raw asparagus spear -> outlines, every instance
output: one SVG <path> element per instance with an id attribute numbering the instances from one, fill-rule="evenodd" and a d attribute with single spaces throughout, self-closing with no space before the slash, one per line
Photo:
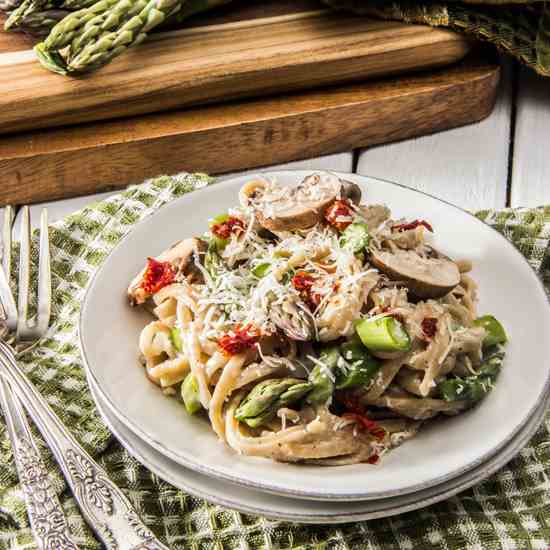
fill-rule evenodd
<path id="1" fill-rule="evenodd" d="M 11 12 L 4 26 L 5 30 L 18 30 L 29 31 L 36 35 L 38 30 L 41 34 L 48 33 L 52 27 L 68 15 L 72 11 L 90 6 L 98 0 L 24 0 L 21 2 L 18 0 L 3 0 L 6 5 L 12 4 L 11 8 L 5 9 L 1 0 L 0 1 L 0 10 L 10 11 Z"/>
<path id="2" fill-rule="evenodd" d="M 24 31 L 36 36 L 44 36 L 48 34 L 53 26 L 69 14 L 69 12 L 65 10 L 60 10 L 53 9 L 49 10 L 34 12 L 24 17 L 19 26 L 19 30 Z"/>
<path id="3" fill-rule="evenodd" d="M 91 7 L 72 13 L 53 28 L 50 34 L 43 44 L 38 45 L 37 53 L 41 62 L 44 58 L 42 54 L 50 54 L 46 68 L 62 73 L 82 73 L 102 66 L 131 46 L 140 43 L 146 36 L 148 32 L 157 26 L 181 7 L 181 0 L 101 0 Z M 51 56 L 55 51 L 60 55 L 56 58 Z M 49 63 L 53 61 L 56 66 L 52 67 Z M 60 58 L 62 63 L 56 63 Z"/>
<path id="4" fill-rule="evenodd" d="M 33 13 L 54 7 L 51 0 L 23 0 L 10 14 L 4 24 L 4 30 L 12 30 L 20 27 L 24 19 Z"/>
<path id="5" fill-rule="evenodd" d="M 272 419 L 280 408 L 294 404 L 310 391 L 311 385 L 303 380 L 294 378 L 285 378 L 283 379 L 268 379 L 256 385 L 243 401 L 235 412 L 235 417 L 239 420 L 246 423 L 251 427 L 257 427 Z"/>
<path id="6" fill-rule="evenodd" d="M 55 26 L 46 40 L 34 48 L 42 65 L 49 70 L 62 74 L 75 73 L 82 73 L 93 70 L 111 61 L 115 57 L 144 40 L 149 32 L 160 25 L 174 25 L 180 23 L 189 16 L 228 2 L 229 0 L 101 0 L 91 6 L 73 13 Z M 75 5 L 89 0 L 64 0 L 64 5 Z"/>

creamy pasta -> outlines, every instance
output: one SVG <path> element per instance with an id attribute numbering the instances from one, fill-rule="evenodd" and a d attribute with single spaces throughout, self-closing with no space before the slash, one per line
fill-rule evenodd
<path id="1" fill-rule="evenodd" d="M 434 230 L 428 220 L 393 219 L 387 206 L 362 204 L 360 187 L 328 173 L 310 175 L 296 186 L 286 187 L 262 178 L 253 178 L 239 191 L 240 204 L 209 221 L 208 231 L 201 236 L 186 238 L 147 263 L 127 289 L 131 304 L 147 306 L 155 317 L 142 331 L 138 342 L 147 377 L 166 394 L 180 399 L 189 413 L 205 416 L 218 437 L 237 452 L 282 461 L 312 463 L 331 466 L 361 462 L 375 464 L 383 453 L 416 434 L 422 423 L 439 415 L 455 415 L 478 403 L 492 388 L 503 360 L 506 335 L 500 323 L 492 316 L 477 317 L 477 285 L 469 274 L 473 266 L 467 260 L 454 261 L 433 248 L 430 239 Z"/>

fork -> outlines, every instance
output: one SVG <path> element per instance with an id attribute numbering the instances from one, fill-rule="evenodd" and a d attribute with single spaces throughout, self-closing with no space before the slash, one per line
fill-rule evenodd
<path id="1" fill-rule="evenodd" d="M 76 441 L 17 363 L 15 348 L 0 338 L 0 400 L 7 422 L 16 464 L 24 494 L 32 530 L 40 548 L 48 550 L 79 550 L 71 540 L 67 522 L 54 490 L 49 483 L 49 478 L 27 423 L 21 402 L 46 441 L 60 467 L 86 521 L 108 550 L 168 550 L 143 523 L 125 495 L 109 478 L 107 474 Z M 5 311 L 8 330 L 15 331 L 15 342 L 35 342 L 45 335 L 49 325 L 51 306 L 51 279 L 49 242 L 46 210 L 42 210 L 38 275 L 38 303 L 36 321 L 32 325 L 28 319 L 30 276 L 30 253 L 31 249 L 29 208 L 25 206 L 22 210 L 18 302 L 16 306 L 9 284 L 10 271 L 12 208 L 6 208 L 3 236 L 4 253 L 3 265 L 0 269 L 0 298 Z"/>

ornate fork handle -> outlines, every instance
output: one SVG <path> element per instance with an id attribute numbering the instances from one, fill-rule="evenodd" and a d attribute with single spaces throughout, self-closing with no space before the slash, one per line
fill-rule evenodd
<path id="1" fill-rule="evenodd" d="M 77 546 L 71 541 L 70 534 L 66 518 L 55 491 L 50 482 L 47 471 L 35 444 L 24 413 L 18 400 L 4 381 L 0 378 L 0 400 L 10 435 L 15 462 L 27 507 L 31 528 L 40 550 L 52 550 L 60 548 L 71 550 L 78 550 Z"/>
<path id="2" fill-rule="evenodd" d="M 93 527 L 97 535 L 109 550 L 168 550 L 142 522 L 129 501 L 119 488 L 110 480 L 106 473 L 85 451 L 68 431 L 18 365 L 12 349 L 4 342 L 0 340 L 0 372 L 18 392 L 25 407 L 47 442 L 61 468 L 79 506 L 89 525 Z"/>

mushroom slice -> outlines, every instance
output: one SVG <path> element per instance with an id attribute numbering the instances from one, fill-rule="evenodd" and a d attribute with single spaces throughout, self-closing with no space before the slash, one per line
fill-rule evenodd
<path id="1" fill-rule="evenodd" d="M 362 193 L 360 187 L 356 183 L 345 180 L 340 180 L 341 184 L 341 196 L 349 200 L 358 206 L 362 197 Z"/>
<path id="2" fill-rule="evenodd" d="M 353 201 L 360 194 L 360 190 L 354 183 L 344 182 L 334 175 L 328 174 L 313 174 L 305 178 L 301 183 L 296 186 L 283 187 L 274 185 L 269 186 L 254 186 L 253 192 L 250 196 L 250 205 L 254 208 L 257 220 L 262 226 L 270 231 L 278 232 L 283 231 L 292 231 L 309 228 L 321 221 L 326 208 L 332 204 L 337 198 L 349 195 Z"/>
<path id="3" fill-rule="evenodd" d="M 384 222 L 390 218 L 391 212 L 389 208 L 384 205 L 374 204 L 367 206 L 360 206 L 359 209 L 362 216 L 370 232 L 376 229 Z"/>
<path id="4" fill-rule="evenodd" d="M 200 260 L 200 254 L 205 252 L 207 247 L 206 243 L 200 239 L 194 237 L 177 242 L 159 255 L 155 259 L 161 262 L 170 262 L 175 269 L 178 278 L 185 277 L 190 283 L 202 281 L 202 272 L 196 265 Z M 128 295 L 131 305 L 143 304 L 150 296 L 141 286 L 142 281 L 146 268 L 144 267 L 131 282 L 128 288 Z"/>
<path id="5" fill-rule="evenodd" d="M 371 250 L 371 261 L 373 265 L 393 280 L 402 281 L 412 294 L 418 298 L 424 299 L 441 297 L 447 294 L 460 283 L 460 273 L 456 263 L 432 249 L 433 256 L 429 257 L 422 256 L 413 250 L 398 249 L 393 252 L 382 250 Z"/>

